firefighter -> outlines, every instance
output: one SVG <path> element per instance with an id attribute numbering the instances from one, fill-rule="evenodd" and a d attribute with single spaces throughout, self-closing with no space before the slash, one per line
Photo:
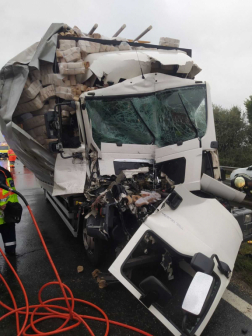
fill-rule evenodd
<path id="1" fill-rule="evenodd" d="M 13 168 L 15 167 L 15 164 L 16 156 L 13 150 L 11 149 L 9 149 L 8 152 L 8 159 L 10 163 L 10 167 Z"/>
<path id="2" fill-rule="evenodd" d="M 243 191 L 248 195 L 252 196 L 252 178 L 246 174 L 240 174 L 232 180 L 231 181 L 231 187 L 232 187 L 241 191 Z"/>
<path id="3" fill-rule="evenodd" d="M 13 193 L 0 188 L 0 234 L 1 232 L 3 243 L 4 241 L 5 253 L 8 255 L 15 255 L 16 247 L 16 240 L 15 223 L 6 223 L 4 217 L 4 212 L 6 208 L 7 203 L 10 202 L 14 203 L 18 202 L 18 200 L 17 195 Z M 2 183 L 10 187 L 15 190 L 14 182 L 11 173 L 7 170 L 2 167 L 0 167 L 0 183 Z"/>

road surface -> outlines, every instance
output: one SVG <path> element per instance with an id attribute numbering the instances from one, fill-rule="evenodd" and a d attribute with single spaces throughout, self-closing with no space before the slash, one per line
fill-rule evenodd
<path id="1" fill-rule="evenodd" d="M 163 325 L 150 313 L 120 284 L 101 290 L 100 291 L 91 276 L 93 269 L 86 260 L 82 243 L 73 237 L 54 209 L 44 198 L 43 191 L 38 186 L 32 173 L 18 161 L 13 172 L 17 189 L 22 192 L 27 199 L 33 211 L 53 259 L 57 267 L 63 282 L 71 288 L 75 297 L 90 301 L 104 309 L 111 319 L 135 326 L 144 330 L 155 336 L 167 336 L 171 335 Z M 17 256 L 12 262 L 20 277 L 27 291 L 30 304 L 38 303 L 37 294 L 42 285 L 49 281 L 53 281 L 55 278 L 27 210 L 24 209 L 22 221 L 16 225 L 17 237 Z M 248 330 L 246 335 L 252 336 L 252 317 L 250 313 L 252 308 L 252 297 L 245 293 L 240 293 L 238 288 L 232 285 L 230 291 L 220 303 L 202 336 L 234 336 L 243 335 L 242 329 Z M 24 304 L 21 291 L 2 257 L 0 257 L 0 271 L 9 283 L 20 306 Z M 0 335 L 7 336 L 16 335 L 14 318 L 10 317 L 0 323 Z M 109 336 L 137 336 L 137 333 L 113 326 Z M 103 324 L 98 322 L 89 322 L 94 331 L 96 336 L 104 335 L 105 330 Z M 51 298 L 61 294 L 57 288 L 50 288 L 45 292 L 44 299 Z M 77 329 L 63 334 L 67 336 L 78 335 L 89 335 L 82 326 Z M 0 300 L 10 305 L 10 299 L 0 282 Z M 59 321 L 46 322 L 42 331 L 49 331 L 60 325 Z M 84 267 L 84 272 L 78 274 L 76 268 L 80 265 Z M 77 306 L 76 310 L 80 312 L 87 312 L 85 308 Z M 0 161 L 1 165 L 6 166 L 8 161 Z M 0 247 L 4 247 L 0 238 Z M 0 317 L 3 313 L 3 309 L 0 309 Z M 232 296 L 233 292 L 238 296 Z"/>

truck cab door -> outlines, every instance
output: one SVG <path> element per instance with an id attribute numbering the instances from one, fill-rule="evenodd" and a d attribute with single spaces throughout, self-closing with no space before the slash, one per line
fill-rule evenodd
<path id="1" fill-rule="evenodd" d="M 200 148 L 200 140 L 195 138 L 186 142 L 172 145 L 161 148 L 156 148 L 155 153 L 155 159 L 156 165 L 161 167 L 162 171 L 171 179 L 177 184 L 184 183 L 189 190 L 195 190 L 200 188 L 200 184 L 202 161 L 202 148 Z"/>

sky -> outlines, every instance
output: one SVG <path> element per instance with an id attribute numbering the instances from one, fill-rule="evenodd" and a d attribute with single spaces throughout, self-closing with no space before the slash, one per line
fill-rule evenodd
<path id="1" fill-rule="evenodd" d="M 95 32 L 111 37 L 123 24 L 128 25 L 121 36 L 132 39 L 136 37 L 151 24 L 154 28 L 143 38 L 157 45 L 160 37 L 167 37 L 180 39 L 180 47 L 192 49 L 193 59 L 203 70 L 195 79 L 208 81 L 211 87 L 212 102 L 227 108 L 236 105 L 244 110 L 244 102 L 252 93 L 252 0 L 246 0 L 161 0 L 45 0 L 41 1 L 35 0 L 0 0 L 0 21 L 1 25 L 0 44 L 0 68 L 9 60 L 26 48 L 41 39 L 51 23 L 58 23 L 63 22 L 71 26 L 77 25 L 83 32 L 88 32 L 96 22 L 99 26 Z"/>

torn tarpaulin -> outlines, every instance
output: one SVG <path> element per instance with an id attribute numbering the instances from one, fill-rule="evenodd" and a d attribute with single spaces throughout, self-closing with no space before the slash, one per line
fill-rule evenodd
<path id="1" fill-rule="evenodd" d="M 164 51 L 156 50 L 144 50 L 140 50 L 132 51 L 134 50 L 111 52 L 107 52 L 93 53 L 88 55 L 84 60 L 90 63 L 90 67 L 84 76 L 86 80 L 94 74 L 100 79 L 105 75 L 105 83 L 110 82 L 118 83 L 121 78 L 126 79 L 132 78 L 142 74 L 153 72 L 152 69 L 159 72 L 159 68 L 164 73 L 170 74 L 176 72 L 180 74 L 184 74 L 187 78 L 192 78 L 201 71 L 201 70 L 186 53 L 175 50 Z M 192 72 L 193 77 L 188 75 Z"/>

